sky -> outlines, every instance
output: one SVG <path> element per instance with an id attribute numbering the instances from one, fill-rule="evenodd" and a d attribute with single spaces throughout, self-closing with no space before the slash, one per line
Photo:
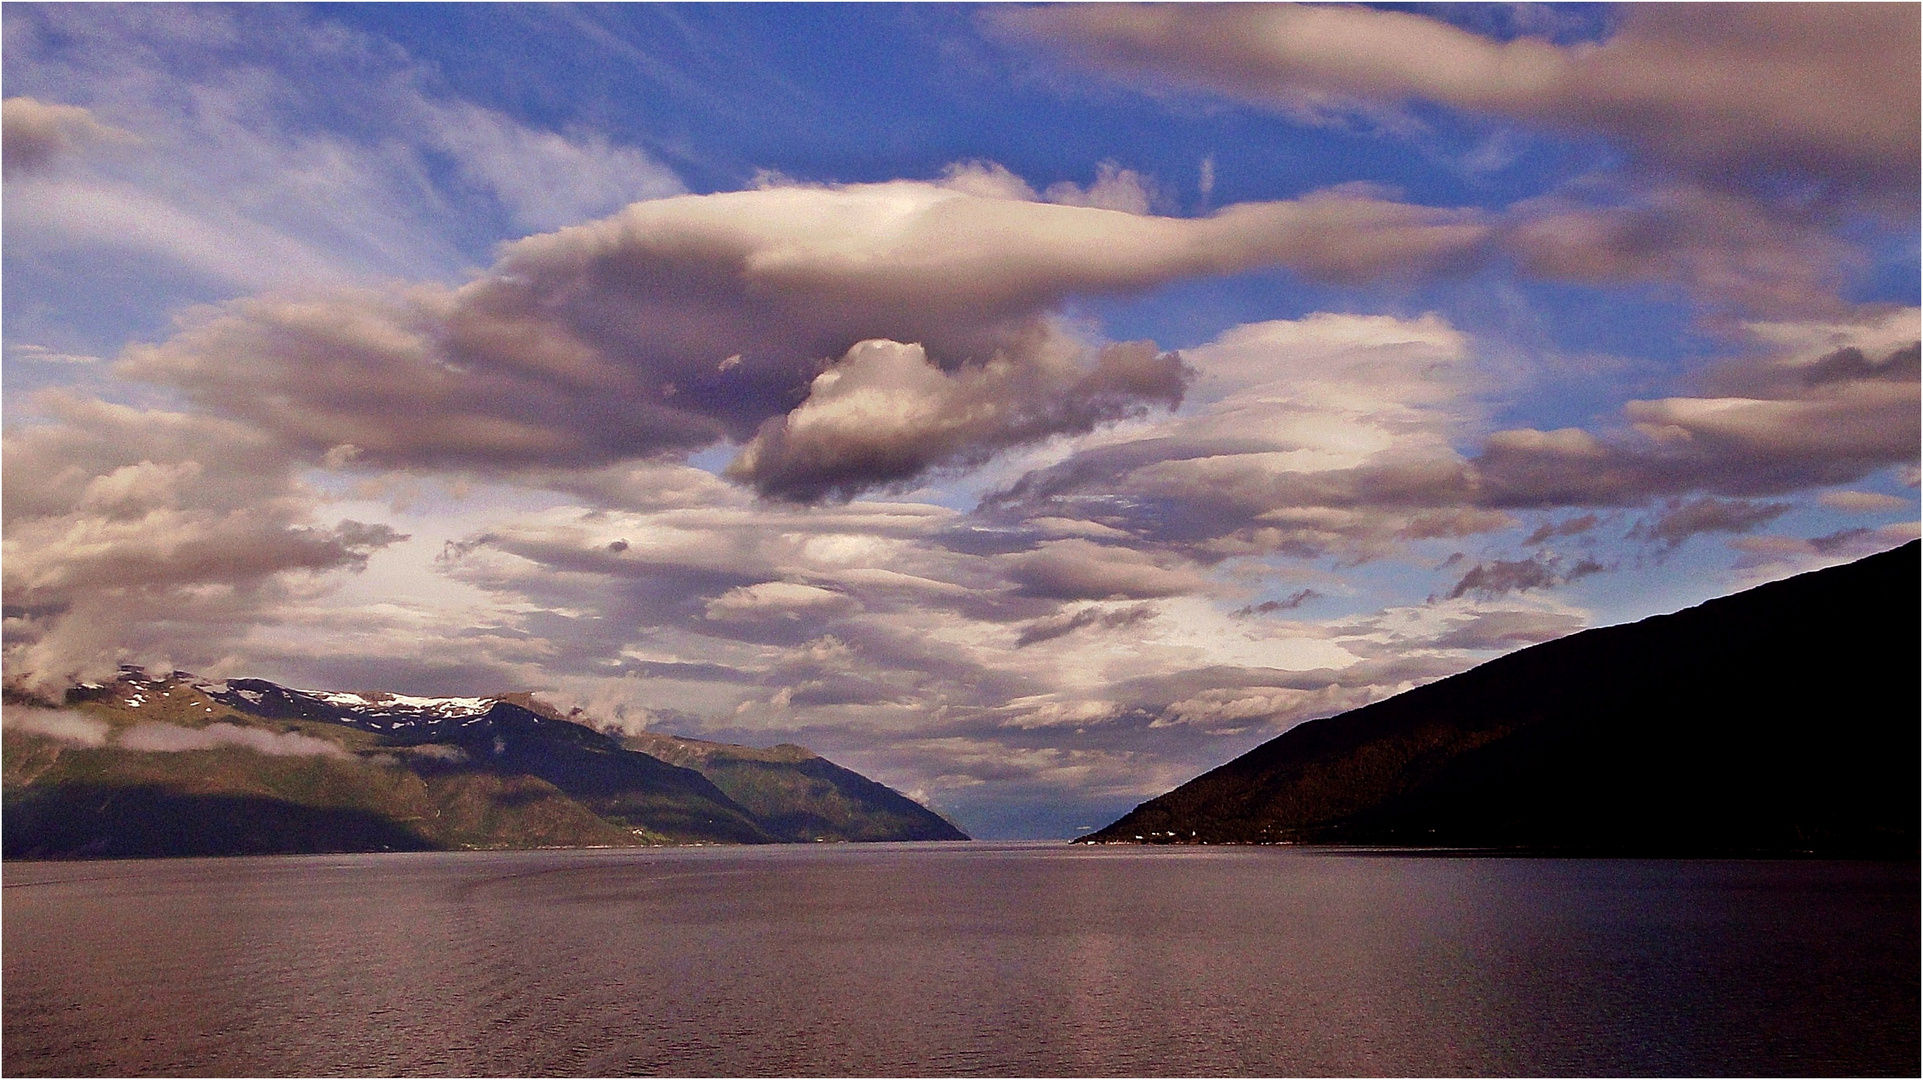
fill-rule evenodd
<path id="1" fill-rule="evenodd" d="M 4 665 L 7 678 L 50 692 L 129 664 L 325 689 L 465 696 L 528 690 L 599 725 L 761 745 L 798 742 L 923 801 L 980 838 L 1074 837 L 1284 731 L 1583 628 L 1630 621 L 1901 544 L 1919 535 L 1918 8 L 1913 5 L 850 6 L 8 5 L 4 9 Z"/>

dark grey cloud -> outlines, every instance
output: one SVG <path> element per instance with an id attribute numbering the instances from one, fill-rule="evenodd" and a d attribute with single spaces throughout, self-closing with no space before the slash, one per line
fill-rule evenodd
<path id="1" fill-rule="evenodd" d="M 1583 559 L 1564 571 L 1560 557 L 1539 555 L 1521 560 L 1495 560 L 1485 563 L 1479 563 L 1464 574 L 1446 594 L 1450 600 L 1472 594 L 1492 599 L 1507 593 L 1553 588 L 1605 570 L 1602 565 L 1590 559 Z"/>
<path id="2" fill-rule="evenodd" d="M 1761 503 L 1743 500 L 1727 500 L 1703 495 L 1691 500 L 1671 499 L 1654 519 L 1639 524 L 1629 535 L 1633 538 L 1657 541 L 1673 549 L 1691 536 L 1709 532 L 1742 533 L 1751 531 L 1774 520 L 1791 509 L 1793 505 L 1787 502 Z"/>
<path id="3" fill-rule="evenodd" d="M 1254 615 L 1265 615 L 1280 611 L 1295 609 L 1312 600 L 1321 598 L 1325 595 L 1316 590 L 1307 588 L 1297 591 L 1282 599 L 1270 600 L 1238 609 L 1231 614 L 1236 617 L 1248 617 Z"/>
<path id="4" fill-rule="evenodd" d="M 1559 583 L 1559 575 L 1546 560 L 1531 558 L 1522 560 L 1497 560 L 1487 563 L 1479 563 L 1462 576 L 1447 594 L 1452 600 L 1473 592 L 1486 596 L 1496 596 L 1508 592 L 1548 587 Z"/>
<path id="5" fill-rule="evenodd" d="M 1809 546 L 1815 551 L 1824 555 L 1829 555 L 1850 550 L 1873 535 L 1874 530 L 1866 527 L 1854 527 L 1845 529 L 1823 536 L 1808 539 Z"/>
<path id="6" fill-rule="evenodd" d="M 1880 360 L 1871 360 L 1859 347 L 1847 346 L 1824 356 L 1804 371 L 1803 384 L 1810 387 L 1862 379 L 1880 379 L 1915 382 L 1919 380 L 1919 360 L 1923 355 L 1923 345 L 1913 343 L 1891 352 Z"/>
<path id="7" fill-rule="evenodd" d="M 1116 629 L 1136 625 L 1154 618 L 1156 613 L 1151 605 L 1140 604 L 1129 607 L 1113 610 L 1091 607 L 1034 622 L 1023 627 L 1014 643 L 1017 649 L 1063 637 L 1083 628 L 1094 626 L 1106 629 Z"/>
<path id="8" fill-rule="evenodd" d="M 1786 494 L 1816 486 L 1852 482 L 1880 468 L 1913 463 L 1923 434 L 1920 423 L 1915 309 L 1881 313 L 1846 324 L 1774 324 L 1759 329 L 1764 349 L 1723 363 L 1704 375 L 1705 395 L 1628 402 L 1623 410 L 1625 429 L 1600 433 L 1580 429 L 1499 431 L 1490 436 L 1472 463 L 1480 502 L 1496 507 L 1635 506 L 1657 499 L 1699 494 L 1749 498 Z"/>
<path id="9" fill-rule="evenodd" d="M 1544 522 L 1523 541 L 1527 545 L 1534 545 L 1543 543 L 1553 538 L 1578 535 L 1595 527 L 1600 519 L 1595 513 L 1575 515 L 1560 522 Z"/>

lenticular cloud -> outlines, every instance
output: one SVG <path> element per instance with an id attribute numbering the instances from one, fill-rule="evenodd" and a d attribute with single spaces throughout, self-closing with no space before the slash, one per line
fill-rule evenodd
<path id="1" fill-rule="evenodd" d="M 959 174 L 946 184 L 903 181 L 841 187 L 787 187 L 643 201 L 601 220 L 514 242 L 482 278 L 458 288 L 424 285 L 400 291 L 345 290 L 235 302 L 165 342 L 128 349 L 121 372 L 178 387 L 198 402 L 274 436 L 313 461 L 348 446 L 364 467 L 452 467 L 493 471 L 590 466 L 733 441 L 752 444 L 734 475 L 768 494 L 809 500 L 906 480 L 933 466 L 977 462 L 1008 446 L 1180 401 L 1180 362 L 1145 345 L 1071 344 L 1051 319 L 1068 296 L 1136 291 L 1181 278 L 1281 265 L 1333 280 L 1362 280 L 1467 258 L 1488 233 L 1474 213 L 1404 205 L 1358 190 L 1324 191 L 1293 200 L 1231 206 L 1206 219 L 1173 218 L 1028 200 Z M 837 418 L 866 407 L 883 373 L 906 379 L 894 392 L 912 419 L 854 437 Z"/>

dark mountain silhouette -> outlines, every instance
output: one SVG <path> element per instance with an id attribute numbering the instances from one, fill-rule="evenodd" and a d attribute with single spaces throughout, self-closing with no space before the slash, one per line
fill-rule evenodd
<path id="1" fill-rule="evenodd" d="M 1810 854 L 1916 858 L 1919 814 L 1919 544 L 1914 543 L 1855 563 L 1802 575 L 1637 623 L 1591 630 L 1523 650 L 1364 708 L 1302 725 L 1138 808 L 1082 842 L 1211 843 L 1307 843 L 1495 848 L 1574 853 L 1660 855 Z"/>

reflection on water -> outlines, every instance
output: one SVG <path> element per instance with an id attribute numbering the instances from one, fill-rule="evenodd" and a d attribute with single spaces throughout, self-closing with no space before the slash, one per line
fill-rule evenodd
<path id="1" fill-rule="evenodd" d="M 1154 849 L 958 844 L 583 852 L 467 853 L 5 866 L 3 1069 L 9 1074 L 1022 1074 L 1916 1074 L 1920 1064 L 1917 864 L 1402 858 L 1252 848 Z"/>

